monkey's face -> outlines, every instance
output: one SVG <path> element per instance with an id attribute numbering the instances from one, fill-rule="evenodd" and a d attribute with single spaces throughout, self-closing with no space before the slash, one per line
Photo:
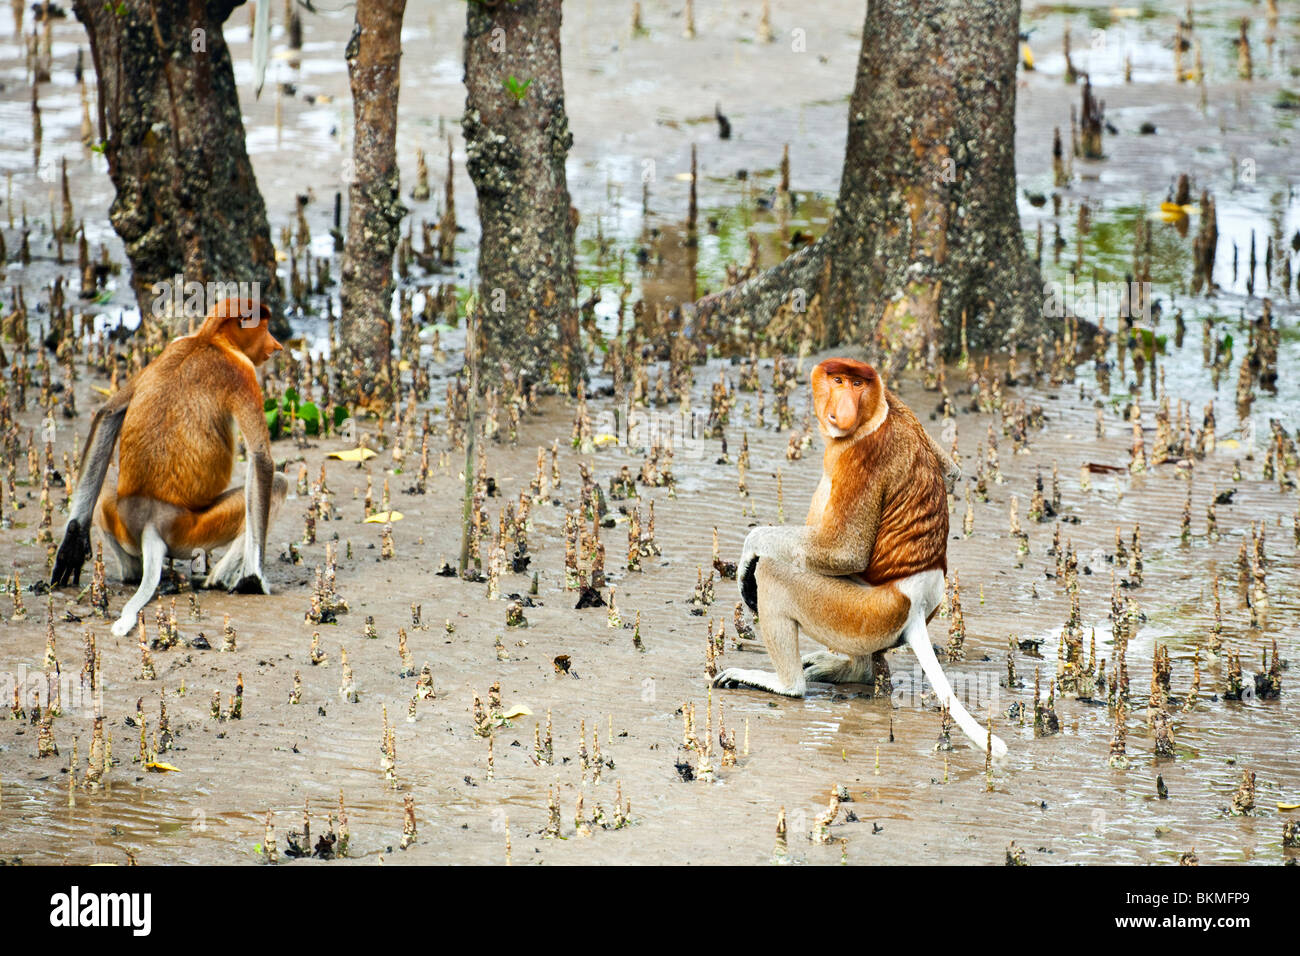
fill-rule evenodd
<path id="1" fill-rule="evenodd" d="M 815 411 L 823 434 L 830 440 L 848 437 L 875 420 L 879 411 L 883 406 L 883 384 L 879 376 L 870 365 L 847 359 L 829 359 L 813 369 L 812 380 Z"/>
<path id="2" fill-rule="evenodd" d="M 251 348 L 245 348 L 245 353 L 255 366 L 260 366 L 275 352 L 283 350 L 283 346 L 269 333 L 269 323 L 265 320 L 259 324 L 258 333 L 251 344 Z"/>
<path id="3" fill-rule="evenodd" d="M 228 300 L 230 306 L 225 326 L 227 333 L 240 351 L 244 353 L 255 366 L 260 366 L 275 352 L 283 350 L 283 346 L 269 333 L 270 310 L 265 304 L 248 301 Z"/>

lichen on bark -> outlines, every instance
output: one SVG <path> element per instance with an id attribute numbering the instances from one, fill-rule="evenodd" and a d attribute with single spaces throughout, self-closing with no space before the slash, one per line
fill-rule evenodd
<path id="1" fill-rule="evenodd" d="M 191 0 L 185 3 L 154 3 L 149 0 L 74 0 L 74 12 L 87 31 L 97 79 L 98 133 L 116 193 L 109 215 L 131 262 L 133 288 L 146 323 L 151 321 L 152 284 L 171 281 L 178 273 L 188 282 L 257 282 L 261 299 L 274 310 L 273 330 L 288 331 L 281 312 L 273 249 L 265 208 L 245 146 L 245 134 L 229 51 L 221 27 L 242 0 Z M 186 319 L 178 319 L 170 331 L 184 332 Z"/>
<path id="2" fill-rule="evenodd" d="M 339 358 L 336 367 L 342 393 L 352 404 L 383 409 L 392 403 L 394 388 L 391 363 L 392 329 L 393 256 L 400 238 L 400 223 L 408 211 L 401 201 L 396 146 L 397 111 L 400 81 L 401 29 L 406 0 L 357 0 L 355 27 L 345 52 L 354 106 L 353 168 L 348 190 L 349 202 L 348 231 L 341 270 Z"/>
<path id="3" fill-rule="evenodd" d="M 1042 332 L 1041 282 L 1036 265 L 1025 251 L 1015 198 L 1014 131 L 1019 0 L 873 0 L 867 13 L 848 121 L 847 145 L 837 206 L 826 234 L 784 262 L 746 282 L 697 302 L 698 327 L 716 337 L 757 329 L 779 339 L 775 346 L 857 344 L 891 355 L 924 353 L 937 346 L 952 355 L 960 349 L 964 315 L 969 345 L 993 347 L 1033 338 Z"/>
<path id="4" fill-rule="evenodd" d="M 565 162 L 572 140 L 565 108 L 560 45 L 561 3 L 557 0 L 518 0 L 509 4 L 468 2 L 465 47 L 466 108 L 462 122 L 467 148 L 467 168 L 477 192 L 481 230 L 479 269 L 481 369 L 487 381 L 521 373 L 526 380 L 573 390 L 584 374 L 576 297 L 574 238 L 576 220 L 567 185 Z"/>

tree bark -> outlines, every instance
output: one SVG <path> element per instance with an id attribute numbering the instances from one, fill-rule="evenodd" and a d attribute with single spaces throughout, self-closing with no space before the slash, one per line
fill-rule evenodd
<path id="1" fill-rule="evenodd" d="M 697 326 L 714 330 L 741 317 L 779 339 L 821 347 L 854 342 L 898 356 L 942 346 L 950 355 L 962 347 L 963 315 L 970 346 L 992 347 L 1024 340 L 1043 331 L 1039 269 L 1025 251 L 1016 202 L 1014 151 L 1015 94 L 1019 0 L 870 0 L 849 115 L 846 153 L 836 209 L 826 235 L 772 269 L 697 303 Z"/>
<path id="2" fill-rule="evenodd" d="M 399 173 L 396 151 L 396 134 L 401 52 L 401 30 L 406 0 L 357 0 L 355 28 L 345 51 L 354 105 L 353 171 L 349 186 L 348 232 L 342 266 L 339 374 L 344 394 L 358 404 L 385 407 L 394 399 L 391 367 L 392 329 L 393 255 L 400 238 L 400 224 L 407 211 L 399 198 Z"/>
<path id="3" fill-rule="evenodd" d="M 163 4 L 148 0 L 74 0 L 74 12 L 87 31 L 97 79 L 99 136 L 117 194 L 110 208 L 110 221 L 123 242 L 132 268 L 132 284 L 145 321 L 151 320 L 155 283 L 172 281 L 178 273 L 188 282 L 257 282 L 260 299 L 273 309 L 273 330 L 286 332 L 275 271 L 275 258 L 265 208 L 245 146 L 245 136 L 230 56 L 221 29 L 240 0 L 193 0 Z M 187 319 L 174 317 L 172 332 L 186 332 Z"/>
<path id="4" fill-rule="evenodd" d="M 465 45 L 466 111 L 462 122 L 468 151 L 468 170 L 476 188 L 482 234 L 479 263 L 482 326 L 482 372 L 486 379 L 520 371 L 528 381 L 551 381 L 568 391 L 576 387 L 584 372 L 577 311 L 574 248 L 575 216 L 572 212 L 564 165 L 572 140 L 565 109 L 560 46 L 561 0 L 468 0 Z"/>

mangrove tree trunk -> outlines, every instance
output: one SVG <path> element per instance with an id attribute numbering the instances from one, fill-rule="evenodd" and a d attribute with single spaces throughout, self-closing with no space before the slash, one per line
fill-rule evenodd
<path id="1" fill-rule="evenodd" d="M 522 372 L 527 380 L 554 383 L 567 390 L 574 389 L 583 372 L 576 301 L 573 216 L 565 171 L 565 160 L 572 141 L 565 109 L 560 47 L 561 0 L 478 0 L 468 3 L 465 55 L 466 110 L 463 120 L 470 175 L 476 187 L 482 233 L 479 264 L 482 329 L 481 369 L 487 378 Z"/>
<path id="2" fill-rule="evenodd" d="M 133 289 L 146 322 L 157 319 L 171 323 L 173 332 L 185 332 L 189 319 L 169 313 L 154 287 L 181 275 L 186 283 L 256 283 L 258 297 L 273 308 L 273 329 L 286 332 L 275 275 L 275 258 L 265 208 L 245 146 L 245 135 L 230 56 L 223 37 L 222 26 L 242 0 L 194 0 L 184 3 L 158 3 L 153 0 L 74 0 L 74 12 L 87 31 L 97 78 L 98 132 L 116 193 L 109 219 L 123 242 L 131 264 Z"/>
<path id="3" fill-rule="evenodd" d="M 400 238 L 400 224 L 407 211 L 399 199 L 399 172 L 395 150 L 401 50 L 401 30 L 406 0 L 357 0 L 355 25 L 345 52 L 354 106 L 353 172 L 349 185 L 348 231 L 342 266 L 339 373 L 344 394 L 354 403 L 386 407 L 394 397 L 391 369 L 392 331 L 393 256 Z"/>
<path id="4" fill-rule="evenodd" d="M 837 205 L 829 229 L 817 242 L 749 281 L 700 300 L 696 316 L 707 324 L 742 319 L 788 345 L 806 343 L 816 348 L 855 342 L 898 357 L 942 346 L 950 354 L 961 348 L 963 323 L 970 346 L 996 346 L 1031 337 L 1042 329 L 1041 282 L 1035 262 L 1026 254 L 1015 197 L 1014 132 L 1019 0 L 870 0 L 849 114 L 847 145 Z"/>

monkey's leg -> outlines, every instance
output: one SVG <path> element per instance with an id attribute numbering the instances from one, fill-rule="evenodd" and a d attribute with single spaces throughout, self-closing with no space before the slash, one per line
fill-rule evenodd
<path id="1" fill-rule="evenodd" d="M 803 655 L 802 662 L 806 679 L 810 682 L 846 683 L 868 683 L 874 679 L 873 657 L 900 642 L 902 629 L 908 618 L 911 600 L 891 584 L 874 587 L 851 577 L 826 577 L 806 572 L 796 572 L 786 586 L 800 595 L 802 632 L 831 649 Z"/>
<path id="2" fill-rule="evenodd" d="M 123 609 L 122 613 L 111 629 L 113 634 L 119 637 L 126 636 L 136 624 L 138 614 L 152 598 L 157 588 L 161 575 L 163 560 L 167 551 L 167 545 L 153 523 L 144 527 L 141 538 L 143 571 L 139 588 Z"/>
<path id="3" fill-rule="evenodd" d="M 108 541 L 111 550 L 114 554 L 119 568 L 119 576 L 124 583 L 140 583 L 143 573 L 142 557 L 129 553 L 113 535 L 107 534 L 104 538 Z"/>
<path id="4" fill-rule="evenodd" d="M 760 628 L 765 646 L 776 670 L 772 673 L 753 669 L 729 668 L 714 677 L 713 686 L 734 687 L 746 686 L 792 697 L 802 697 L 806 689 L 806 681 L 798 653 L 799 625 L 795 616 L 797 595 L 788 589 L 788 578 L 796 572 L 768 558 L 759 558 L 754 569 Z"/>
<path id="5" fill-rule="evenodd" d="M 137 537 L 119 513 L 115 486 L 106 485 L 103 489 L 94 512 L 94 520 L 115 556 L 119 570 L 119 577 L 125 584 L 139 583 L 143 573 L 141 556 L 127 549 L 127 543 L 135 544 Z"/>
<path id="6" fill-rule="evenodd" d="M 185 534 L 186 546 L 206 549 L 230 545 L 227 551 L 209 574 L 204 583 L 207 588 L 234 588 L 242 581 L 245 561 L 246 537 L 245 521 L 246 511 L 245 492 L 242 486 L 227 490 L 207 511 L 196 517 L 193 528 Z M 287 494 L 288 482 L 284 474 L 276 473 L 273 478 L 271 493 L 270 516 L 273 520 Z"/>

